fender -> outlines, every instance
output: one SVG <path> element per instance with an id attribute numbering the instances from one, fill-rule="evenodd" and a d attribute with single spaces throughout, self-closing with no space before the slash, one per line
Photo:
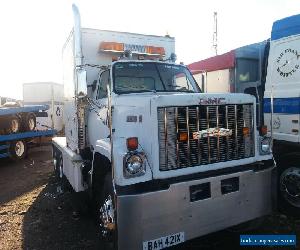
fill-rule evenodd
<path id="1" fill-rule="evenodd" d="M 93 153 L 94 155 L 97 152 L 106 157 L 110 160 L 111 158 L 111 146 L 110 139 L 108 138 L 104 138 L 106 139 L 97 140 L 94 148 Z"/>

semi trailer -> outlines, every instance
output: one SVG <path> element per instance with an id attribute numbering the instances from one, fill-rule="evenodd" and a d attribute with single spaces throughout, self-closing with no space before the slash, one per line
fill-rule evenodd
<path id="1" fill-rule="evenodd" d="M 276 204 L 274 183 L 276 171 L 270 146 L 270 138 L 258 131 L 255 125 L 256 114 L 254 97 L 246 94 L 212 94 L 202 93 L 191 73 L 186 66 L 175 63 L 175 40 L 171 37 L 156 36 L 81 28 L 79 10 L 73 5 L 74 27 L 63 48 L 64 78 L 64 103 L 65 137 L 53 137 L 53 154 L 55 170 L 59 177 L 65 176 L 75 191 L 86 193 L 92 200 L 100 235 L 106 247 L 117 249 L 163 249 L 206 234 L 244 223 L 249 223 L 272 212 Z"/>
<path id="2" fill-rule="evenodd" d="M 273 25 L 270 39 L 254 44 L 249 45 L 230 51 L 231 56 L 229 61 L 224 65 L 223 55 L 221 55 L 190 64 L 189 67 L 201 81 L 200 75 L 217 74 L 220 69 L 221 64 L 221 70 L 230 72 L 231 77 L 221 80 L 225 83 L 227 91 L 224 91 L 223 85 L 211 80 L 207 77 L 203 81 L 208 93 L 214 87 L 214 91 L 221 92 L 247 93 L 255 96 L 257 103 L 257 127 L 267 126 L 268 132 L 273 138 L 273 151 L 278 167 L 278 191 L 279 196 L 278 203 L 279 207 L 282 211 L 294 216 L 300 217 L 300 179 L 299 122 L 300 104 L 299 100 L 300 88 L 300 74 L 299 70 L 300 60 L 300 15 L 295 15 L 274 22 Z"/>

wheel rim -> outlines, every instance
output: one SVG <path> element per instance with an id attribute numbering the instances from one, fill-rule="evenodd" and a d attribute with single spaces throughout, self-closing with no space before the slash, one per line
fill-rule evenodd
<path id="1" fill-rule="evenodd" d="M 18 141 L 15 146 L 15 152 L 18 157 L 20 157 L 24 154 L 25 150 L 25 146 L 23 142 L 22 141 Z"/>
<path id="2" fill-rule="evenodd" d="M 11 122 L 11 128 L 12 132 L 18 132 L 19 128 L 19 123 L 17 119 L 13 119 Z"/>
<path id="3" fill-rule="evenodd" d="M 112 197 L 109 195 L 105 201 L 100 209 L 100 228 L 102 236 L 108 238 L 106 239 L 111 239 L 112 235 L 112 233 L 115 229 L 114 209 L 113 204 Z"/>
<path id="4" fill-rule="evenodd" d="M 300 208 L 300 168 L 298 168 L 292 167 L 294 168 L 289 168 L 287 169 L 281 174 L 280 179 L 280 191 L 287 202 L 292 205 L 298 208 Z"/>
<path id="5" fill-rule="evenodd" d="M 33 118 L 30 118 L 28 121 L 29 129 L 32 130 L 35 128 L 35 122 Z"/>

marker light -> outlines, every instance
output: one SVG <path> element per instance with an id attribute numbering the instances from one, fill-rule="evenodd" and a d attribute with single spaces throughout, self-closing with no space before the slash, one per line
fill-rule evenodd
<path id="1" fill-rule="evenodd" d="M 187 141 L 188 139 L 188 133 L 184 132 L 180 132 L 179 134 L 179 138 L 178 138 L 180 142 Z"/>
<path id="2" fill-rule="evenodd" d="M 165 55 L 165 51 L 163 47 L 146 46 L 145 46 L 146 52 L 147 54 L 156 55 Z"/>
<path id="3" fill-rule="evenodd" d="M 98 48 L 102 51 L 121 52 L 124 52 L 124 45 L 123 43 L 109 42 L 101 42 L 100 44 L 100 48 Z"/>
<path id="4" fill-rule="evenodd" d="M 268 130 L 267 131 L 267 126 L 264 125 L 260 127 L 260 135 L 263 136 L 267 134 Z"/>
<path id="5" fill-rule="evenodd" d="M 129 151 L 133 151 L 137 149 L 138 147 L 138 138 L 136 137 L 129 137 L 131 138 L 127 138 L 126 142 L 127 146 L 127 148 Z"/>
<path id="6" fill-rule="evenodd" d="M 247 127 L 243 127 L 243 131 L 242 129 L 243 133 L 243 134 L 245 137 L 249 136 L 250 132 L 250 129 Z"/>
<path id="7" fill-rule="evenodd" d="M 126 52 L 124 51 L 129 50 L 134 54 L 145 55 L 160 56 L 164 56 L 165 54 L 165 49 L 162 47 L 149 46 L 141 45 L 130 44 L 113 42 L 101 42 L 99 47 L 99 51 L 116 52 Z"/>

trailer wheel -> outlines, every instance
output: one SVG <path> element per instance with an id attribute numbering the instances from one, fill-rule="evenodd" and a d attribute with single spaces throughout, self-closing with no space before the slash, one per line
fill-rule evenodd
<path id="1" fill-rule="evenodd" d="M 18 133 L 20 131 L 21 123 L 21 122 L 18 116 L 14 115 L 8 118 L 8 129 L 7 133 Z"/>
<path id="2" fill-rule="evenodd" d="M 278 168 L 279 166 L 278 173 L 278 207 L 281 212 L 294 217 L 300 218 L 300 155 L 288 155 L 283 158 L 278 160 Z"/>
<path id="3" fill-rule="evenodd" d="M 24 159 L 27 153 L 27 146 L 26 141 L 22 140 L 17 140 L 19 141 L 15 141 L 10 144 L 10 153 L 12 158 L 16 160 L 19 160 Z"/>
<path id="4" fill-rule="evenodd" d="M 36 125 L 36 117 L 34 113 L 27 113 L 24 118 L 25 118 L 23 122 L 23 125 L 24 131 L 33 131 L 35 129 Z"/>

